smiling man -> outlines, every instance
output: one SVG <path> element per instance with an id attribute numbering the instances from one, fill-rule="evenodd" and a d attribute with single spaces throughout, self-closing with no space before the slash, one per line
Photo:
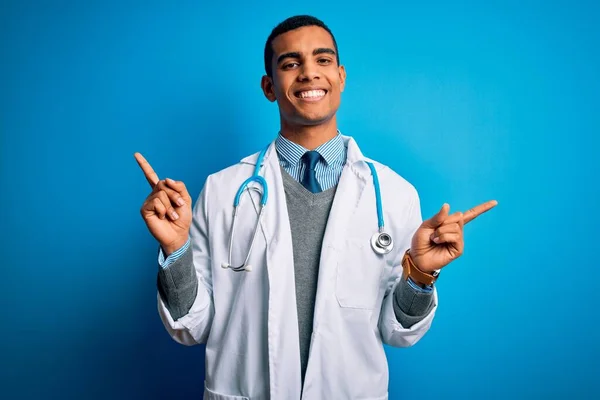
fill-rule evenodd
<path id="1" fill-rule="evenodd" d="M 336 116 L 346 79 L 334 36 L 325 24 L 312 16 L 295 16 L 276 26 L 265 43 L 265 74 L 260 84 L 267 99 L 278 104 L 281 131 L 266 149 L 241 160 L 238 164 L 209 176 L 194 207 L 184 184 L 170 179 L 161 180 L 140 153 L 135 156 L 153 190 L 140 209 L 149 230 L 160 245 L 158 283 L 158 310 L 167 330 L 176 341 L 188 345 L 206 343 L 205 399 L 387 399 L 389 375 L 383 343 L 402 348 L 413 345 L 429 330 L 437 305 L 436 281 L 440 270 L 463 253 L 463 225 L 497 204 L 493 200 L 467 211 L 450 214 L 447 203 L 431 218 L 422 222 L 418 194 L 413 186 L 389 168 L 362 155 L 354 139 L 338 132 Z"/>
<path id="2" fill-rule="evenodd" d="M 303 26 L 304 23 L 311 22 L 311 18 L 300 17 L 286 21 L 276 28 L 270 36 L 265 47 L 265 65 L 266 75 L 262 79 L 262 88 L 267 98 L 272 102 L 277 101 L 280 114 L 281 132 L 284 137 L 310 150 L 337 136 L 336 114 L 344 87 L 346 76 L 344 67 L 339 64 L 337 45 L 331 33 L 324 24 Z M 298 24 L 298 28 L 286 30 Z"/>

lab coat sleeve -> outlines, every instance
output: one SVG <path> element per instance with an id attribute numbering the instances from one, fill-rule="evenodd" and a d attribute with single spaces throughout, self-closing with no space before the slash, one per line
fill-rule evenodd
<path id="1" fill-rule="evenodd" d="M 192 304 L 187 313 L 174 320 L 159 292 L 157 296 L 159 314 L 164 325 L 171 337 L 179 343 L 186 345 L 192 345 L 206 342 L 212 323 L 214 315 L 214 308 L 212 292 L 212 279 L 210 250 L 208 237 L 207 204 L 210 177 L 209 177 L 194 207 L 192 223 L 190 229 L 191 252 L 192 256 L 187 258 L 193 265 L 195 272 L 195 277 L 198 281 L 196 294 Z"/>
<path id="2" fill-rule="evenodd" d="M 422 222 L 419 199 L 417 192 L 412 188 L 414 192 L 410 206 L 407 222 L 409 225 L 408 234 L 403 238 L 393 263 L 393 268 L 383 300 L 379 321 L 379 329 L 381 333 L 383 342 L 391 346 L 398 347 L 408 347 L 413 345 L 419 341 L 430 328 L 438 304 L 437 289 L 433 286 L 433 300 L 429 310 L 425 316 L 413 324 L 410 324 L 404 321 L 405 326 L 400 322 L 396 315 L 395 305 L 396 297 L 394 294 L 399 286 L 406 283 L 402 279 L 402 270 L 401 261 L 405 251 L 409 248 L 412 237 L 414 233 Z"/>

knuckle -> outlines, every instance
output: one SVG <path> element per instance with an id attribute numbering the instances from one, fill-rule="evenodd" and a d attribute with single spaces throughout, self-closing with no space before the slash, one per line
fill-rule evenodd
<path id="1" fill-rule="evenodd" d="M 169 185 L 171 187 L 178 187 L 182 185 L 182 182 L 171 178 L 169 178 L 168 186 Z"/>

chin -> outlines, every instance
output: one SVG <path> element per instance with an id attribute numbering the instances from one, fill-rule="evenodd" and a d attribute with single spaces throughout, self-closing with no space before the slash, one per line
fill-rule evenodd
<path id="1" fill-rule="evenodd" d="M 318 125 L 325 123 L 331 120 L 335 114 L 298 114 L 296 120 L 296 121 L 305 125 L 311 126 Z"/>

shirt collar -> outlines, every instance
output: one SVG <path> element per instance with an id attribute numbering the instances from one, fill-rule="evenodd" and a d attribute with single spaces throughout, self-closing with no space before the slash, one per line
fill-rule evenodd
<path id="1" fill-rule="evenodd" d="M 343 139 L 338 130 L 338 132 L 335 137 L 315 149 L 320 154 L 327 165 L 342 164 L 345 162 L 346 154 L 346 147 Z M 285 138 L 279 133 L 275 143 L 276 148 L 279 155 L 282 160 L 292 165 L 300 164 L 302 156 L 309 150 Z"/>

